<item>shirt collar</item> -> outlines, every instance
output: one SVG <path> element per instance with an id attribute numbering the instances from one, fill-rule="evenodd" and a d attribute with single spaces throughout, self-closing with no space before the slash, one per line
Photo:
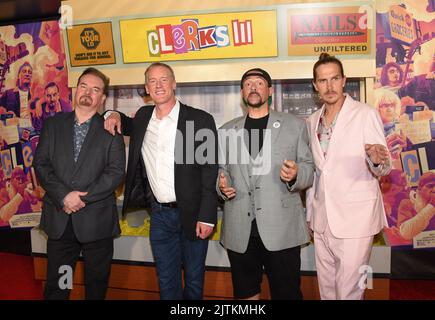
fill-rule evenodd
<path id="1" fill-rule="evenodd" d="M 343 109 L 345 103 L 349 96 L 348 93 L 343 93 L 343 94 L 345 98 L 344 103 L 343 101 L 343 105 L 339 112 L 337 113 L 336 117 L 339 115 L 337 114 L 341 112 L 341 109 Z M 321 113 L 320 118 L 323 118 L 325 115 L 326 107 L 327 106 L 323 105 L 323 109 Z"/>
<path id="2" fill-rule="evenodd" d="M 166 118 L 170 119 L 172 121 L 177 123 L 178 121 L 179 114 L 180 108 L 180 103 L 177 99 L 176 102 L 170 113 L 162 119 L 162 120 Z M 156 116 L 156 108 L 154 108 L 152 115 L 152 120 L 159 120 Z"/>
<path id="3" fill-rule="evenodd" d="M 90 118 L 81 124 L 80 125 L 76 117 L 74 117 L 74 123 L 76 126 L 89 125 L 93 117 Z"/>

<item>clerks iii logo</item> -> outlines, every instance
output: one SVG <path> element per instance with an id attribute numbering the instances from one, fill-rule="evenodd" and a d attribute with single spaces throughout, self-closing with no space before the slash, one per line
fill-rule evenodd
<path id="1" fill-rule="evenodd" d="M 80 40 L 82 45 L 87 49 L 96 49 L 100 42 L 100 34 L 93 28 L 84 28 L 80 35 Z"/>

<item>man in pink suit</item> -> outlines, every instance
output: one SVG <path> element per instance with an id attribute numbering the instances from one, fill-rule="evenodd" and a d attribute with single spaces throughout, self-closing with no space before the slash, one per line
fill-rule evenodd
<path id="1" fill-rule="evenodd" d="M 314 232 L 316 266 L 321 299 L 362 299 L 365 287 L 363 277 L 369 260 L 373 238 L 386 224 L 386 219 L 379 184 L 377 178 L 387 174 L 391 168 L 391 161 L 386 145 L 382 123 L 376 109 L 354 100 L 343 92 L 346 80 L 341 62 L 336 58 L 327 54 L 321 54 L 313 69 L 313 84 L 324 104 L 322 108 L 312 115 L 308 120 L 308 127 L 312 151 L 316 168 L 314 183 L 307 193 L 307 218 L 310 227 Z"/>

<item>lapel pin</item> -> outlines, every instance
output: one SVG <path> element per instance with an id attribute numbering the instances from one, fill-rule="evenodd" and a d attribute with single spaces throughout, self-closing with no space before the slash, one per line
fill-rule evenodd
<path id="1" fill-rule="evenodd" d="M 276 121 L 273 123 L 273 127 L 276 129 L 280 127 L 280 121 Z"/>

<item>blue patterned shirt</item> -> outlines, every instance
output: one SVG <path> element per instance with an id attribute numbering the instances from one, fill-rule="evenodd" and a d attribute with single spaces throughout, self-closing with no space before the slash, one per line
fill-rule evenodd
<path id="1" fill-rule="evenodd" d="M 88 132 L 92 118 L 89 119 L 81 124 L 79 124 L 76 118 L 74 121 L 74 161 L 77 162 L 80 152 L 82 146 Z"/>

